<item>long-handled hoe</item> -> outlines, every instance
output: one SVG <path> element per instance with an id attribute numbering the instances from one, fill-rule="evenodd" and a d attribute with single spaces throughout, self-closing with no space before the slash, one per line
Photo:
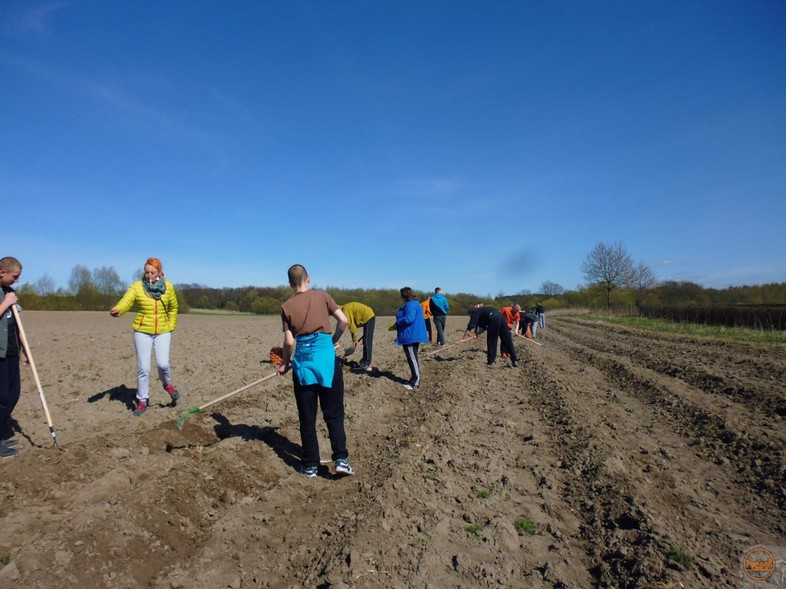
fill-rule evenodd
<path id="1" fill-rule="evenodd" d="M 178 430 L 182 431 L 187 420 L 190 416 L 246 390 L 272 378 L 278 375 L 277 371 L 273 373 L 252 382 L 242 387 L 195 408 L 191 409 L 185 409 L 178 411 L 177 417 L 174 422 Z"/>
<path id="2" fill-rule="evenodd" d="M 53 441 L 54 446 L 58 447 L 56 434 L 46 400 L 30 348 L 21 320 L 20 316 L 16 308 L 16 305 L 12 305 L 13 315 L 15 319 L 21 341 L 24 348 L 31 368 L 49 428 Z"/>
<path id="3" fill-rule="evenodd" d="M 468 338 L 462 339 L 452 344 L 446 345 L 426 353 L 422 356 L 426 357 L 436 353 L 442 352 L 445 350 L 458 345 L 477 339 L 476 337 L 470 337 Z"/>
<path id="4" fill-rule="evenodd" d="M 514 334 L 515 336 L 520 337 L 524 339 L 529 342 L 542 347 L 542 344 L 532 339 L 520 334 Z"/>

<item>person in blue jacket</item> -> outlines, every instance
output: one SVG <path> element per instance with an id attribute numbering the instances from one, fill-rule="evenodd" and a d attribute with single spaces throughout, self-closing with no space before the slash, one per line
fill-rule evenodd
<path id="1" fill-rule="evenodd" d="M 449 309 L 449 304 L 446 297 L 442 293 L 442 289 L 437 287 L 429 300 L 430 309 L 435 327 L 437 332 L 437 345 L 442 346 L 446 345 L 445 334 L 445 330 L 447 313 Z"/>
<path id="2" fill-rule="evenodd" d="M 409 287 L 405 287 L 400 290 L 401 297 L 404 302 L 403 306 L 396 312 L 396 318 L 395 327 L 397 331 L 396 343 L 402 346 L 411 372 L 411 379 L 404 385 L 406 389 L 411 390 L 419 387 L 421 379 L 418 357 L 419 344 L 429 342 L 422 308 L 413 290 Z"/>

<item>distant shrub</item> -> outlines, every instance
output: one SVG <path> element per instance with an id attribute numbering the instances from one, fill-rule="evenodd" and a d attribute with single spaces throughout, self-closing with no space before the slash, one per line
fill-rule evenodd
<path id="1" fill-rule="evenodd" d="M 645 306 L 640 309 L 640 315 L 644 317 L 670 320 L 671 321 L 730 327 L 738 327 L 767 330 L 786 331 L 786 305 L 769 305 L 765 306 L 751 305 L 732 305 L 730 306 Z"/>

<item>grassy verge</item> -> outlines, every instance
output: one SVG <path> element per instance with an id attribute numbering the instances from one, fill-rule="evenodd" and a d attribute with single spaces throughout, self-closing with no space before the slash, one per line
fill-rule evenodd
<path id="1" fill-rule="evenodd" d="M 757 330 L 745 328 L 734 328 L 719 326 L 710 326 L 698 324 L 673 322 L 665 320 L 636 317 L 617 316 L 597 313 L 599 314 L 584 314 L 572 315 L 572 317 L 588 320 L 601 321 L 633 328 L 694 337 L 703 337 L 731 341 L 775 345 L 783 345 L 786 341 L 786 332 L 771 330 Z"/>

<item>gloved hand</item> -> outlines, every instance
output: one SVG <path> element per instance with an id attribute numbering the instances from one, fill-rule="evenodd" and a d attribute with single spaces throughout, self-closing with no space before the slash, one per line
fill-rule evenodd
<path id="1" fill-rule="evenodd" d="M 283 347 L 274 347 L 270 349 L 269 357 L 270 361 L 273 366 L 280 366 L 283 361 Z"/>

